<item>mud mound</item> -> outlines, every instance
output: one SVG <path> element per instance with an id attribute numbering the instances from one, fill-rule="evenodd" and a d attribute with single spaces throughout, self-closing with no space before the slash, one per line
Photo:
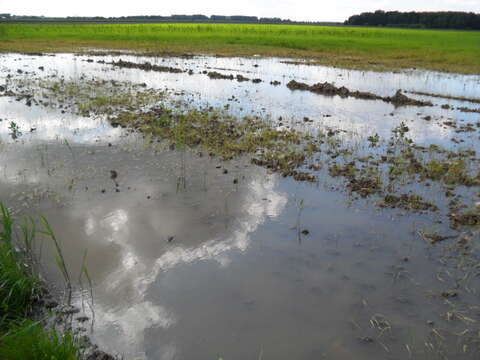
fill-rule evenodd
<path id="1" fill-rule="evenodd" d="M 207 75 L 210 79 L 220 79 L 233 80 L 234 78 L 234 76 L 232 75 L 225 75 L 215 71 L 213 72 L 208 72 Z"/>
<path id="2" fill-rule="evenodd" d="M 317 94 L 329 96 L 339 96 L 343 98 L 351 97 L 353 98 L 369 100 L 380 100 L 386 102 L 391 103 L 395 106 L 404 106 L 408 105 L 417 106 L 433 106 L 432 102 L 426 102 L 413 99 L 406 96 L 399 89 L 393 97 L 383 97 L 369 92 L 353 91 L 343 86 L 339 87 L 327 82 L 310 85 L 292 80 L 286 86 L 291 90 L 309 91 Z"/>
<path id="3" fill-rule="evenodd" d="M 229 75 L 225 75 L 215 71 L 213 72 L 208 72 L 207 75 L 210 79 L 219 79 L 232 80 L 236 79 L 239 82 L 243 82 L 250 81 L 253 83 L 257 84 L 262 82 L 262 80 L 257 78 L 255 79 L 251 79 L 240 74 L 239 74 L 235 76 L 231 74 Z"/>
<path id="4" fill-rule="evenodd" d="M 238 74 L 236 77 L 236 80 L 239 82 L 250 81 L 250 79 L 241 75 L 242 74 Z"/>
<path id="5" fill-rule="evenodd" d="M 106 63 L 116 67 L 134 69 L 138 69 L 146 71 L 166 72 L 173 73 L 181 73 L 185 72 L 184 70 L 177 68 L 169 67 L 165 66 L 153 65 L 151 63 L 147 62 L 140 64 L 132 62 L 124 61 L 121 59 L 116 62 Z"/>
<path id="6" fill-rule="evenodd" d="M 457 107 L 457 111 L 458 110 L 462 112 L 471 113 L 480 113 L 480 108 L 476 109 L 469 108 L 465 107 Z"/>
<path id="7" fill-rule="evenodd" d="M 286 86 L 291 90 L 298 90 L 309 91 L 318 94 L 330 96 L 339 96 L 344 98 L 348 97 L 352 97 L 356 98 L 374 100 L 382 100 L 383 98 L 377 95 L 368 92 L 352 91 L 345 87 L 337 87 L 332 84 L 327 82 L 310 85 L 292 80 Z"/>
<path id="8" fill-rule="evenodd" d="M 394 96 L 392 97 L 386 97 L 382 99 L 385 100 L 383 101 L 392 103 L 395 106 L 404 106 L 408 105 L 417 106 L 432 106 L 434 105 L 430 102 L 423 101 L 417 100 L 410 98 L 403 94 L 401 90 L 398 90 Z"/>

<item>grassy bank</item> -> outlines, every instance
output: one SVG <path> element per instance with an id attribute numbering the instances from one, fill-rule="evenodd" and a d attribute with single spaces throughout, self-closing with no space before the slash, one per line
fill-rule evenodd
<path id="1" fill-rule="evenodd" d="M 421 68 L 442 71 L 471 74 L 480 74 L 480 32 L 369 28 L 306 26 L 276 25 L 202 24 L 130 24 L 82 25 L 22 25 L 2 24 L 0 28 L 0 52 L 70 52 L 93 48 L 135 50 L 143 53 L 154 54 L 203 53 L 208 54 L 244 56 L 256 54 L 297 58 L 304 57 L 315 59 L 318 63 L 349 68 L 388 70 L 403 68 Z"/>
<path id="2" fill-rule="evenodd" d="M 36 232 L 35 228 L 26 225 L 21 228 L 21 241 L 14 241 L 15 235 L 15 224 L 10 214 L 4 206 L 0 205 L 1 214 L 0 225 L 0 360 L 73 360 L 78 359 L 80 351 L 74 336 L 68 332 L 60 334 L 53 330 L 46 330 L 38 315 L 40 307 L 39 301 L 42 297 L 44 292 L 42 284 L 34 269 L 31 259 L 30 246 L 35 239 Z M 37 316 L 32 316 L 36 308 Z M 16 249 L 21 245 L 22 251 Z"/>

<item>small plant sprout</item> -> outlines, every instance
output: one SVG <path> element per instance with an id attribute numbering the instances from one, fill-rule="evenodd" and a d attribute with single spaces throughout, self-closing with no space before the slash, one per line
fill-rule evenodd
<path id="1" fill-rule="evenodd" d="M 13 121 L 11 121 L 9 125 L 10 135 L 13 140 L 17 140 L 21 135 L 22 137 L 22 133 L 20 130 L 19 126 Z"/>
<path id="2" fill-rule="evenodd" d="M 380 139 L 378 133 L 374 133 L 376 134 L 372 136 L 369 136 L 367 140 L 370 142 L 370 147 L 376 147 L 378 144 Z"/>

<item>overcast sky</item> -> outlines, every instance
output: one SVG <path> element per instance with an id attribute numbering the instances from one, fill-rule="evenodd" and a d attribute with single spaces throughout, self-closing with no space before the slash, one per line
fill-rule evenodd
<path id="1" fill-rule="evenodd" d="M 274 17 L 289 18 L 293 20 L 343 21 L 351 15 L 366 11 L 373 11 L 378 9 L 408 11 L 412 10 L 425 11 L 451 10 L 480 12 L 480 0 L 333 0 L 237 0 L 233 1 L 223 0 L 170 0 L 166 1 L 156 0 L 136 0 L 132 1 L 110 0 L 83 0 L 79 1 L 57 0 L 0 0 L 0 13 L 10 13 L 18 15 L 73 16 L 88 16 L 92 15 L 105 16 L 140 15 L 202 14 L 209 15 L 255 15 L 261 17 Z"/>

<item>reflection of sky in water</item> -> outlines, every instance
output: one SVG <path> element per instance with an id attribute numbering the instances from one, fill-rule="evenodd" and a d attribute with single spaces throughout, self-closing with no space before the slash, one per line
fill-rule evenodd
<path id="1" fill-rule="evenodd" d="M 96 329 L 95 338 L 101 344 L 117 351 L 131 354 L 140 353 L 145 346 L 143 338 L 145 330 L 151 327 L 168 328 L 175 325 L 177 314 L 161 305 L 162 294 L 157 294 L 154 302 L 145 297 L 152 284 L 167 271 L 190 263 L 202 261 L 214 261 L 221 267 L 228 266 L 231 251 L 245 251 L 250 244 L 249 234 L 254 232 L 268 218 L 274 218 L 281 213 L 287 202 L 286 195 L 275 192 L 276 180 L 262 180 L 259 176 L 248 184 L 246 193 L 242 193 L 237 213 L 241 215 L 236 217 L 233 225 L 212 239 L 205 239 L 195 246 L 178 245 L 174 243 L 157 256 L 146 257 L 138 252 L 139 245 L 136 241 L 136 234 L 130 231 L 136 226 L 131 222 L 138 222 L 138 215 L 133 215 L 133 209 L 124 208 L 112 210 L 102 218 L 97 215 L 104 212 L 102 203 L 98 205 L 85 214 L 85 223 L 84 230 L 85 236 L 115 244 L 119 248 L 120 257 L 117 268 L 111 268 L 107 277 L 95 290 L 96 294 L 95 313 Z M 158 223 L 160 214 L 153 210 L 142 220 L 150 223 L 152 231 L 141 236 L 158 236 L 154 229 L 162 225 Z M 97 235 L 100 230 L 110 235 L 103 239 Z M 187 227 L 191 224 L 186 223 L 181 225 Z M 210 206 L 202 203 L 201 207 Z M 263 201 L 266 197 L 270 201 Z"/>
<path id="2" fill-rule="evenodd" d="M 81 117 L 69 114 L 62 114 L 57 110 L 50 110 L 37 106 L 27 107 L 23 102 L 18 102 L 10 98 L 0 98 L 0 116 L 3 120 L 0 123 L 0 139 L 5 142 L 11 142 L 11 131 L 10 126 L 11 122 L 17 124 L 21 134 L 18 139 L 22 142 L 33 142 L 38 143 L 55 141 L 67 139 L 70 143 L 93 144 L 100 139 L 103 141 L 117 141 L 121 133 L 121 129 L 116 129 L 112 127 L 104 121 L 97 119 Z"/>
<path id="3" fill-rule="evenodd" d="M 3 165 L 0 186 L 17 191 L 21 185 L 31 195 L 33 187 L 46 188 L 75 199 L 67 207 L 49 210 L 51 214 L 43 212 L 52 222 L 62 239 L 71 239 L 65 250 L 66 258 L 77 258 L 87 246 L 94 265 L 88 267 L 96 282 L 101 277 L 101 283 L 95 287 L 95 340 L 113 350 L 121 353 L 141 355 L 146 346 L 143 337 L 148 328 L 168 328 L 175 326 L 178 315 L 169 307 L 162 306 L 162 297 L 146 297 L 152 285 L 167 272 L 191 263 L 212 262 L 222 269 L 229 265 L 232 252 L 245 252 L 250 244 L 249 234 L 253 232 L 268 218 L 273 218 L 282 212 L 288 197 L 275 191 L 276 179 L 264 176 L 264 170 L 248 168 L 247 183 L 243 184 L 239 193 L 224 192 L 225 180 L 208 178 L 210 195 L 194 194 L 187 196 L 184 201 L 162 202 L 146 210 L 140 205 L 147 194 L 159 193 L 159 200 L 171 190 L 164 176 L 172 172 L 179 159 L 170 164 L 151 151 L 149 156 L 141 150 L 142 144 L 132 135 L 125 138 L 119 129 L 113 129 L 96 120 L 63 115 L 9 101 L 2 103 L 7 119 L 16 119 L 26 130 L 30 125 L 37 128 L 36 132 L 24 134 L 17 142 L 10 139 L 8 127 L 5 123 L 0 129 L 5 147 L 0 156 Z M 107 176 L 110 166 L 120 171 L 120 183 L 129 183 L 130 192 L 123 186 L 117 202 L 113 203 L 97 195 L 102 187 L 113 187 Z M 105 140 L 117 145 L 133 141 L 135 150 L 130 154 L 105 146 Z M 68 181 L 72 177 L 84 185 L 76 185 L 77 191 L 72 193 L 67 190 Z M 203 181 L 203 177 L 189 172 L 189 187 Z M 63 143 L 65 136 L 74 146 L 75 158 Z M 175 349 L 165 345 L 163 349 L 170 360 L 175 353 Z M 178 235 L 178 239 L 168 246 L 165 239 L 168 234 Z M 56 169 L 52 175 L 48 174 L 41 161 L 48 162 L 47 167 Z M 225 216 L 226 195 L 231 214 Z M 105 149 L 95 147 L 99 138 Z M 209 164 L 211 171 L 218 172 L 214 164 Z M 146 167 L 156 176 L 147 175 Z M 85 185 L 96 190 L 84 191 Z M 227 190 L 234 186 L 229 179 Z M 158 161 L 152 166 L 147 163 L 153 160 Z M 102 260 L 101 256 L 109 256 L 110 260 Z M 224 225 L 224 217 L 231 219 Z M 146 241 L 152 248 L 141 244 Z M 101 132 L 94 130 L 98 124 Z M 94 186 L 91 181 L 100 183 Z"/>

